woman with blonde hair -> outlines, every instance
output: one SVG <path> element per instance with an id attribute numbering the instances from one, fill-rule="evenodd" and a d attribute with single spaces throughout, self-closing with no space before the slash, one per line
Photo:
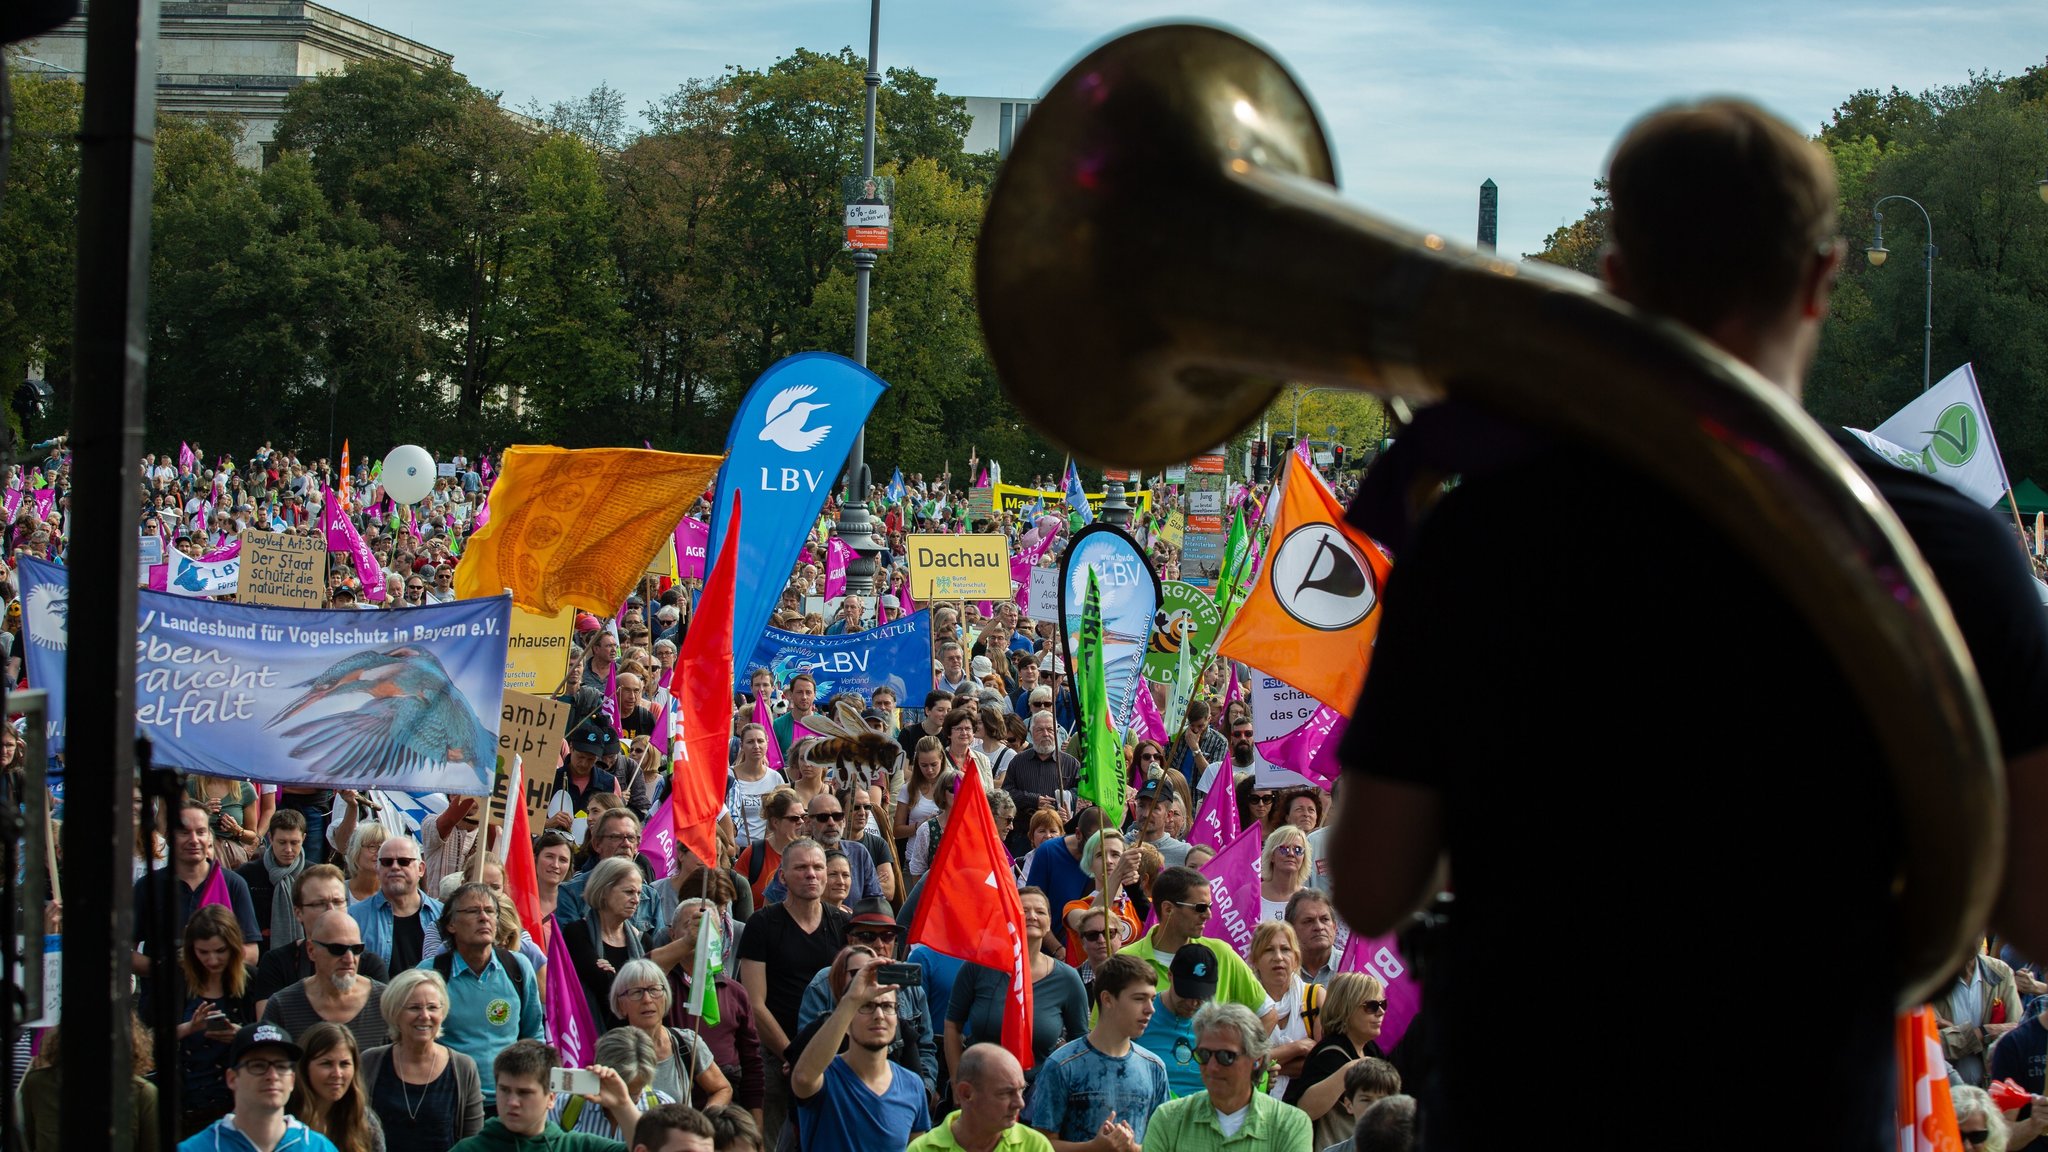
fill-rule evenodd
<path id="1" fill-rule="evenodd" d="M 380 1119 L 392 1152 L 423 1152 L 444 1149 L 480 1131 L 484 1122 L 480 1073 L 473 1058 L 439 1042 L 449 1003 L 445 981 L 432 968 L 416 968 L 397 973 L 381 995 L 379 1010 L 393 1043 L 363 1051 L 358 1076 L 368 1103 Z"/>
<path id="2" fill-rule="evenodd" d="M 1377 1040 L 1387 1012 L 1386 986 L 1375 975 L 1341 971 L 1330 978 L 1320 1014 L 1322 1038 L 1309 1056 L 1300 1076 L 1292 1080 L 1283 1099 L 1306 1113 L 1314 1124 L 1315 1146 L 1321 1148 L 1351 1138 L 1354 1118 L 1336 1104 L 1342 1096 L 1345 1074 L 1351 1066 L 1366 1058 L 1386 1058 Z"/>
<path id="3" fill-rule="evenodd" d="M 1307 1058 L 1320 1038 L 1319 1017 L 1325 990 L 1300 979 L 1300 947 L 1294 928 L 1284 920 L 1260 923 L 1254 931 L 1249 952 L 1251 967 L 1267 997 L 1277 1008 L 1278 1016 L 1269 1040 L 1275 1072 L 1270 1089 L 1272 1095 L 1284 1099 L 1293 1076 L 1303 1072 Z"/>
<path id="4" fill-rule="evenodd" d="M 356 1038 L 346 1026 L 322 1021 L 297 1038 L 301 1053 L 294 1085 L 285 1111 L 328 1139 L 339 1152 L 387 1152 L 384 1131 L 378 1115 L 367 1107 L 366 1094 L 358 1075 L 359 1053 Z"/>
<path id="5" fill-rule="evenodd" d="M 1313 871 L 1313 855 L 1305 832 L 1293 824 L 1281 824 L 1267 835 L 1260 853 L 1260 910 L 1258 918 L 1261 923 L 1283 920 L 1287 901 L 1306 884 Z"/>
<path id="6" fill-rule="evenodd" d="M 382 844 L 388 835 L 388 831 L 378 820 L 359 821 L 350 837 L 344 865 L 349 877 L 348 894 L 351 903 L 365 900 L 379 891 L 380 872 L 377 857 Z"/>

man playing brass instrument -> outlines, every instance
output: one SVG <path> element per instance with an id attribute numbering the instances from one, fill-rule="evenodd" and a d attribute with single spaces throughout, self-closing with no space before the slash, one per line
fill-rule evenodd
<path id="1" fill-rule="evenodd" d="M 1666 1147 L 1892 1147 L 1892 1028 L 1899 932 L 1891 888 L 1902 857 L 1901 825 L 1882 750 L 1835 660 L 1757 566 L 1688 506 L 1585 448 L 1512 433 L 1458 463 L 1463 480 L 1400 545 L 1372 668 L 1341 752 L 1350 777 L 1338 797 L 1346 850 L 1334 859 L 1336 903 L 1354 931 L 1388 932 L 1439 886 L 1446 854 L 1456 905 L 1426 954 L 1425 1037 L 1435 1070 L 1423 1088 L 1425 1146 L 1435 1152 L 1527 1142 L 1531 1114 L 1499 1106 L 1501 1089 L 1567 1078 L 1599 1099 L 1600 1126 Z M 1788 126 L 1745 103 L 1723 100 L 1657 111 L 1629 130 L 1611 161 L 1612 243 L 1603 268 L 1612 291 L 1640 308 L 1683 323 L 1797 396 L 1814 353 L 1843 248 L 1836 236 L 1836 183 L 1828 157 Z M 2048 955 L 2048 907 L 2025 882 L 2048 874 L 2048 839 L 2033 829 L 2048 808 L 2048 624 L 2009 524 L 1933 479 L 1891 467 L 1846 434 L 1835 437 L 1899 514 L 1944 589 L 1984 684 L 2008 766 L 2008 806 L 2016 815 L 1994 929 L 2033 958 Z M 1790 1133 L 1768 1099 L 1787 1083 L 1814 1106 Z M 1426 418 L 1410 432 L 1418 448 L 1432 434 Z"/>

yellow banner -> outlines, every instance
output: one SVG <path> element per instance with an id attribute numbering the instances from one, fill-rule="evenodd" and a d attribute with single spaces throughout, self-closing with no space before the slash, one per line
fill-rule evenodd
<path id="1" fill-rule="evenodd" d="M 567 667 L 575 608 L 566 608 L 552 616 L 539 615 L 514 606 L 512 610 L 504 678 L 504 688 L 539 696 L 553 695 L 559 687 Z"/>
<path id="2" fill-rule="evenodd" d="M 1158 533 L 1159 539 L 1176 548 L 1181 547 L 1185 531 L 1185 517 L 1182 511 L 1176 507 Z"/>
<path id="3" fill-rule="evenodd" d="M 933 599 L 1008 600 L 1012 595 L 1007 537 L 999 534 L 911 534 L 905 537 L 911 596 L 918 601 Z"/>
<path id="4" fill-rule="evenodd" d="M 995 484 L 993 488 L 995 510 L 1005 513 L 1018 513 L 1036 501 L 1042 501 L 1047 512 L 1062 516 L 1066 510 L 1065 493 L 1060 490 L 1037 490 L 1011 484 Z M 1149 515 L 1151 508 L 1151 492 L 1147 489 L 1126 492 L 1126 500 L 1135 508 Z M 1084 494 L 1092 513 L 1098 514 L 1106 497 L 1105 493 Z"/>

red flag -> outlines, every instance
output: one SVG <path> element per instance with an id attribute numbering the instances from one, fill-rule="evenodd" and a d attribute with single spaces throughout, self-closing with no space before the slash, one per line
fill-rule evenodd
<path id="1" fill-rule="evenodd" d="M 1026 956 L 1023 914 L 1007 855 L 997 833 L 978 772 L 968 771 L 961 776 L 948 827 L 928 877 L 910 933 L 910 942 L 922 943 L 936 952 L 1010 974 L 1010 995 L 1004 1011 L 1001 1043 L 1026 1069 L 1034 1065 L 1031 1036 L 1032 984 Z"/>
<path id="2" fill-rule="evenodd" d="M 534 848 L 524 796 L 522 762 L 516 757 L 508 782 L 504 835 L 506 851 L 503 861 L 506 889 L 526 931 L 544 949 L 547 943 L 547 923 L 540 910 Z"/>
<path id="3" fill-rule="evenodd" d="M 672 766 L 673 817 L 676 840 L 707 865 L 716 863 L 716 822 L 723 808 L 727 782 L 727 755 L 731 710 L 731 679 L 736 571 L 741 515 L 739 494 L 735 491 L 733 511 L 720 550 L 678 654 L 676 681 L 682 731 L 680 750 Z"/>

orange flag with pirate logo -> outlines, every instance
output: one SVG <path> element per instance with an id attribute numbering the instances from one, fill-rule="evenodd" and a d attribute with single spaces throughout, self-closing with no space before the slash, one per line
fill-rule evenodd
<path id="1" fill-rule="evenodd" d="M 490 494 L 491 519 L 470 538 L 455 572 L 456 595 L 465 599 L 494 595 L 509 588 L 517 607 L 548 617 L 570 604 L 606 618 L 615 615 L 665 541 L 719 471 L 723 457 L 628 449 L 569 450 L 550 446 L 515 446 L 504 452 L 501 472 Z"/>
<path id="2" fill-rule="evenodd" d="M 1390 558 L 1361 530 L 1346 523 L 1341 503 L 1299 453 L 1289 453 L 1264 560 L 1250 593 L 1218 643 L 1216 654 L 1245 662 L 1349 716 L 1363 684 L 1380 621 L 1380 592 L 1391 569 Z"/>

